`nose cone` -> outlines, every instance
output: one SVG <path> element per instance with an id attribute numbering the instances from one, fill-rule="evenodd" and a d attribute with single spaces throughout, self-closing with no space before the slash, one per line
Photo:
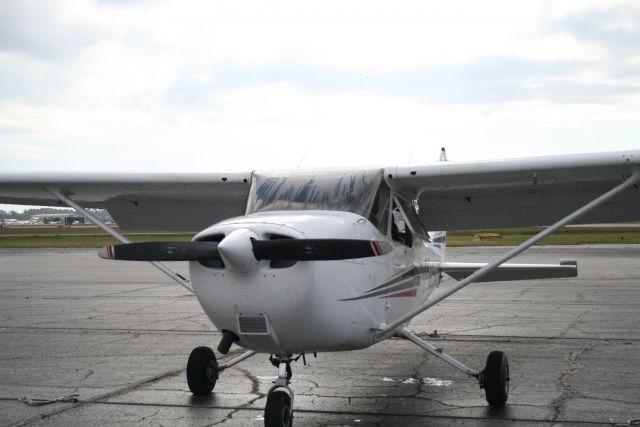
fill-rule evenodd
<path id="1" fill-rule="evenodd" d="M 254 271 L 258 268 L 259 262 L 255 257 L 253 253 L 253 249 L 251 239 L 258 239 L 256 233 L 248 229 L 235 229 L 224 238 L 218 246 L 218 251 L 229 271 L 239 274 L 245 275 Z"/>

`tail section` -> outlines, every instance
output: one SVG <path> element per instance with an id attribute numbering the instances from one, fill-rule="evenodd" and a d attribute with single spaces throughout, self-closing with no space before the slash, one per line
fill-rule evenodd
<path id="1" fill-rule="evenodd" d="M 439 257 L 442 262 L 445 258 L 446 252 L 446 231 L 437 231 L 433 232 L 429 232 L 429 236 L 431 237 L 431 246 L 433 250 L 439 253 Z"/>
<path id="2" fill-rule="evenodd" d="M 447 161 L 447 157 L 445 147 L 442 147 L 441 149 L 439 161 L 444 162 L 442 161 Z"/>

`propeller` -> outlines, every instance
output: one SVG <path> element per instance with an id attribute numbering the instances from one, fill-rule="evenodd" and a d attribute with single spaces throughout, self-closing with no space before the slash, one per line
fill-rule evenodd
<path id="1" fill-rule="evenodd" d="M 390 251 L 392 245 L 385 241 L 345 239 L 290 239 L 264 240 L 250 239 L 253 255 L 256 260 L 305 261 L 338 260 L 362 258 L 384 255 Z M 222 259 L 218 249 L 219 243 L 204 241 L 193 241 L 191 242 L 150 242 L 122 244 L 104 247 L 99 252 L 100 257 L 108 259 L 140 261 L 186 261 Z"/>
<path id="2" fill-rule="evenodd" d="M 383 255 L 385 253 L 381 248 L 389 243 L 375 241 L 347 239 L 279 239 L 277 240 L 253 240 L 252 245 L 255 258 L 259 260 L 302 261 L 339 260 L 363 258 Z"/>
<path id="3" fill-rule="evenodd" d="M 104 247 L 100 249 L 99 254 L 101 258 L 109 259 L 139 261 L 184 261 L 214 259 L 220 259 L 217 242 L 197 241 L 191 242 L 147 242 L 122 244 Z"/>

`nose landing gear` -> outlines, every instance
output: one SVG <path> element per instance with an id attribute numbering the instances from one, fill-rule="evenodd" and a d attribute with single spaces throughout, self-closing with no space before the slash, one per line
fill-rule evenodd
<path id="1" fill-rule="evenodd" d="M 299 359 L 303 354 L 294 359 L 289 355 L 278 355 L 270 358 L 271 363 L 278 367 L 278 376 L 273 385 L 268 392 L 264 416 L 266 427 L 291 427 L 293 420 L 293 404 L 294 394 L 289 384 L 292 377 L 291 362 Z M 191 392 L 197 396 L 205 396 L 211 393 L 221 372 L 256 354 L 256 351 L 248 351 L 222 365 L 218 365 L 215 354 L 210 347 L 197 347 L 192 351 L 187 364 L 187 381 Z"/>
<path id="2" fill-rule="evenodd" d="M 293 420 L 293 405 L 294 395 L 293 391 L 289 386 L 290 381 L 292 376 L 292 372 L 290 364 L 292 360 L 290 355 L 285 356 L 277 356 L 271 359 L 272 363 L 278 366 L 278 376 L 268 393 L 264 416 L 265 422 L 265 427 L 291 427 Z"/>

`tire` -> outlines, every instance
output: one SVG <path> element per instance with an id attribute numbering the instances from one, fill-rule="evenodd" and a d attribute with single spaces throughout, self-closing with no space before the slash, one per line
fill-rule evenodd
<path id="1" fill-rule="evenodd" d="M 275 390 L 268 395 L 266 404 L 264 417 L 265 421 L 265 427 L 291 427 L 292 425 L 293 417 L 291 409 L 291 398 L 285 391 L 279 390 Z"/>
<path id="2" fill-rule="evenodd" d="M 495 407 L 503 406 L 507 402 L 509 390 L 509 368 L 507 355 L 500 351 L 492 351 L 487 358 L 484 373 L 484 386 L 486 399 L 490 406 Z"/>
<path id="3" fill-rule="evenodd" d="M 204 396 L 209 395 L 215 386 L 218 376 L 218 364 L 214 353 L 212 349 L 208 347 L 197 347 L 191 353 L 188 360 L 186 373 L 188 385 L 191 392 L 197 396 Z"/>

